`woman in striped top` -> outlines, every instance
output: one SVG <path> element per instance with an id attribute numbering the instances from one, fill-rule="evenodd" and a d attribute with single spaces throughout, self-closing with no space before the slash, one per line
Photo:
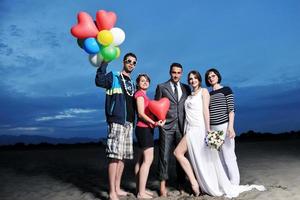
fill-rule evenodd
<path id="1" fill-rule="evenodd" d="M 209 105 L 210 113 L 210 121 L 211 129 L 217 131 L 222 130 L 225 134 L 225 138 L 224 143 L 220 152 L 220 157 L 228 177 L 231 183 L 235 185 L 239 185 L 240 180 L 240 176 L 236 158 L 235 151 L 235 143 L 234 136 L 235 138 L 234 121 L 235 111 L 233 91 L 229 87 L 225 87 L 220 84 L 222 79 L 221 75 L 218 70 L 212 68 L 207 71 L 205 75 L 205 82 L 208 87 L 212 87 L 212 91 L 210 93 L 210 107 Z"/>

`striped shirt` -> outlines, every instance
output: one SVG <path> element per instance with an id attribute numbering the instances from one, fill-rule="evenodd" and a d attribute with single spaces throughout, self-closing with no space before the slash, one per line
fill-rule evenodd
<path id="1" fill-rule="evenodd" d="M 217 125 L 225 123 L 229 121 L 229 115 L 228 115 L 231 111 L 235 111 L 234 100 L 234 96 L 232 90 L 228 87 L 224 87 L 217 90 L 213 91 L 210 92 L 210 103 L 209 107 L 210 113 L 210 124 L 213 125 Z"/>

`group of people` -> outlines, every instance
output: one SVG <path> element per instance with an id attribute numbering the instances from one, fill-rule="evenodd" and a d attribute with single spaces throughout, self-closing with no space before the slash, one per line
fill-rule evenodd
<path id="1" fill-rule="evenodd" d="M 155 126 L 159 128 L 159 157 L 158 178 L 160 182 L 160 195 L 167 197 L 167 185 L 170 155 L 174 155 L 177 161 L 176 166 L 178 189 L 183 192 L 187 176 L 195 196 L 205 193 L 214 196 L 236 197 L 242 192 L 255 188 L 259 190 L 264 190 L 264 186 L 250 185 L 239 185 L 240 179 L 235 150 L 234 114 L 235 110 L 233 93 L 231 89 L 220 84 L 222 79 L 220 72 L 213 68 L 208 70 L 205 75 L 205 82 L 207 86 L 212 88 L 210 92 L 202 86 L 202 77 L 198 71 L 190 71 L 187 78 L 188 85 L 180 82 L 184 70 L 180 63 L 172 63 L 169 70 L 170 78 L 167 82 L 158 85 L 156 89 L 155 101 L 165 97 L 170 100 L 170 107 L 165 120 L 158 120 L 150 112 L 148 106 L 150 100 L 146 94 L 150 84 L 150 77 L 146 74 L 139 74 L 134 85 L 131 75 L 138 61 L 136 55 L 128 52 L 123 59 L 123 68 L 121 72 L 107 72 L 108 63 L 102 62 L 97 71 L 95 82 L 98 86 L 106 89 L 105 113 L 108 126 L 106 153 L 108 159 L 109 199 L 118 200 L 120 196 L 128 195 L 120 186 L 124 167 L 124 159 L 133 159 L 133 130 L 135 125 L 135 132 L 139 148 L 140 149 L 135 167 L 137 198 L 151 199 L 154 193 L 146 189 L 146 185 L 150 168 L 154 155 L 154 142 L 153 135 Z M 224 142 L 220 152 L 210 149 L 205 143 L 206 134 L 212 130 L 224 132 Z M 137 124 L 133 123 L 137 114 Z M 174 153 L 170 151 L 175 147 Z"/>

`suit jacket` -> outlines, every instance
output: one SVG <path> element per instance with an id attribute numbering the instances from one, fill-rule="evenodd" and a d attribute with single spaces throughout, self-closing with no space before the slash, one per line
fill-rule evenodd
<path id="1" fill-rule="evenodd" d="M 182 95 L 179 101 L 177 103 L 174 93 L 170 84 L 171 80 L 170 80 L 166 82 L 158 85 L 156 89 L 155 98 L 155 100 L 158 100 L 164 97 L 167 97 L 170 101 L 170 107 L 166 117 L 166 122 L 162 129 L 166 130 L 166 131 L 171 129 L 174 127 L 178 119 L 179 127 L 179 131 L 183 133 L 184 128 L 185 114 L 184 103 L 187 98 L 191 93 L 191 90 L 189 86 L 185 84 L 181 83 L 180 84 L 182 92 Z"/>

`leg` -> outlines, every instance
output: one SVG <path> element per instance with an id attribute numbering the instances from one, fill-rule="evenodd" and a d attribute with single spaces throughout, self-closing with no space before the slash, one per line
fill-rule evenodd
<path id="1" fill-rule="evenodd" d="M 199 190 L 199 186 L 194 174 L 192 167 L 190 163 L 186 157 L 185 158 L 185 154 L 187 151 L 187 144 L 186 137 L 185 135 L 177 146 L 174 152 L 174 155 L 180 164 L 187 175 L 189 179 L 192 186 L 192 188 L 196 196 L 198 196 L 200 192 Z"/>
<path id="2" fill-rule="evenodd" d="M 163 196 L 167 196 L 166 180 L 168 179 L 168 170 L 169 158 L 171 147 L 171 146 L 173 143 L 173 134 L 168 133 L 161 128 L 160 130 L 159 141 L 159 180 L 161 181 L 160 184 L 160 195 Z"/>
<path id="3" fill-rule="evenodd" d="M 108 127 L 108 133 L 106 151 L 107 156 L 109 159 L 108 169 L 109 193 L 109 199 L 113 200 L 117 200 L 119 199 L 116 191 L 116 184 L 118 169 L 118 164 L 122 157 L 121 155 L 122 153 L 120 149 L 122 145 L 122 134 L 120 134 L 122 131 L 123 127 L 117 124 L 113 123 L 110 123 Z"/>
<path id="4" fill-rule="evenodd" d="M 141 166 L 143 160 L 141 159 L 143 159 L 142 152 L 141 151 L 143 150 L 139 150 L 138 152 L 137 159 L 134 170 L 136 176 L 138 176 L 140 170 L 140 166 Z"/>
<path id="5" fill-rule="evenodd" d="M 154 148 L 153 147 L 149 147 L 151 148 L 144 149 L 143 154 L 143 162 L 141 166 L 140 165 L 139 180 L 139 189 L 138 198 L 152 198 L 152 196 L 147 193 L 146 190 L 146 185 L 148 177 L 150 167 L 152 163 L 153 159 L 153 152 Z"/>
<path id="6" fill-rule="evenodd" d="M 120 196 L 125 196 L 127 195 L 127 191 L 126 193 L 125 191 L 121 189 L 120 184 L 121 186 L 121 180 L 124 168 L 124 161 L 120 160 L 118 162 L 117 168 L 116 179 L 115 183 L 116 181 L 116 193 Z"/>
<path id="7" fill-rule="evenodd" d="M 142 153 L 141 151 L 143 150 L 139 149 L 138 152 L 137 160 L 135 166 L 134 173 L 135 171 L 136 185 L 136 194 L 138 194 L 139 188 L 139 179 L 140 167 L 142 163 L 143 159 Z"/>
<path id="8" fill-rule="evenodd" d="M 133 158 L 133 154 L 132 135 L 132 123 L 126 123 L 123 127 L 121 124 L 120 137 L 120 147 L 121 155 L 123 159 L 131 159 Z M 122 160 L 121 159 L 118 163 L 117 173 L 116 180 L 116 191 L 118 195 L 122 196 L 126 196 L 128 193 L 121 189 L 121 180 L 124 168 L 124 161 Z"/>
<path id="9" fill-rule="evenodd" d="M 181 166 L 181 165 L 176 158 L 176 166 L 177 180 L 178 184 L 177 186 L 181 194 L 182 193 L 183 195 L 184 191 L 184 187 L 186 184 L 186 174 L 182 167 Z M 179 128 L 175 133 L 175 146 L 176 148 L 182 139 L 183 137 L 183 135 L 179 130 Z"/>
<path id="10" fill-rule="evenodd" d="M 165 197 L 167 197 L 167 193 L 166 180 L 162 180 L 160 183 L 160 196 Z"/>
<path id="11" fill-rule="evenodd" d="M 219 154 L 223 165 L 228 177 L 230 181 L 233 185 L 239 185 L 240 179 L 239 168 L 238 170 L 237 160 L 235 152 L 235 140 L 228 137 L 227 136 L 226 131 L 227 133 L 227 129 L 228 123 L 224 123 L 224 124 L 213 126 L 210 127 L 214 130 L 222 130 L 225 134 L 225 138 L 224 143 Z"/>
<path id="12" fill-rule="evenodd" d="M 224 161 L 226 165 L 229 179 L 232 184 L 235 185 L 239 185 L 240 181 L 240 176 L 238 167 L 237 160 L 235 152 L 235 140 L 228 137 L 226 137 L 224 144 L 223 144 L 221 153 L 223 154 Z"/>
<path id="13" fill-rule="evenodd" d="M 112 200 L 117 200 L 119 199 L 115 189 L 116 183 L 115 181 L 116 179 L 117 170 L 118 160 L 112 159 L 114 160 L 110 160 L 108 167 L 108 171 L 109 187 L 109 199 Z"/>

